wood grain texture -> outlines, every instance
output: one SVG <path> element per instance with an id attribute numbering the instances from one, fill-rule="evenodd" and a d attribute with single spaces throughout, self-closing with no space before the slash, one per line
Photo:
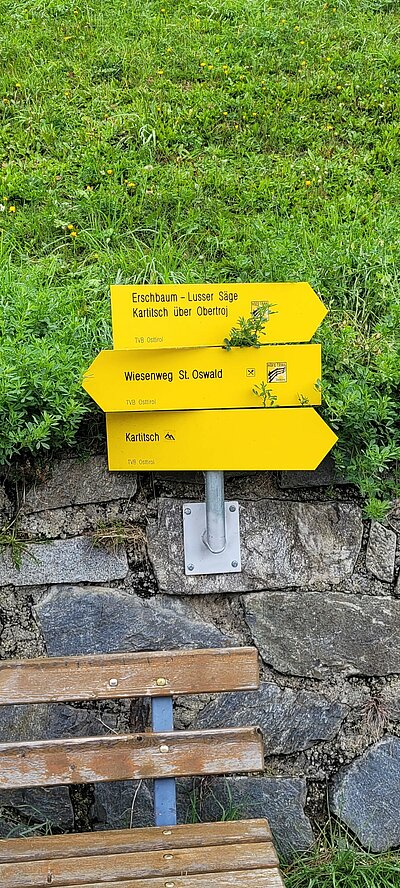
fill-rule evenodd
<path id="1" fill-rule="evenodd" d="M 172 849 L 168 852 L 160 851 L 153 851 L 123 854 L 48 860 L 0 865 L 0 883 L 3 888 L 44 888 L 50 885 L 54 888 L 67 885 L 76 886 L 99 882 L 119 882 L 133 877 L 138 880 L 163 877 L 166 879 L 183 874 L 216 873 L 227 871 L 277 868 L 278 863 L 275 851 L 271 843 L 253 843 L 247 844 L 201 847 L 197 848 Z"/>
<path id="2" fill-rule="evenodd" d="M 285 888 L 283 881 L 278 869 L 260 869 L 258 870 L 236 871 L 214 874 L 202 874 L 187 876 L 174 876 L 172 880 L 167 880 L 171 888 Z M 162 877 L 145 880 L 132 879 L 127 881 L 86 883 L 81 888 L 166 888 L 166 879 Z M 62 888 L 74 888 L 70 884 Z"/>
<path id="3" fill-rule="evenodd" d="M 263 770 L 263 740 L 258 728 L 252 727 L 150 734 L 151 733 L 98 737 L 0 744 L 0 784 L 3 789 L 25 787 L 59 785 L 160 777 L 197 776 L 210 774 L 239 773 Z"/>
<path id="4" fill-rule="evenodd" d="M 230 844 L 261 842 L 273 842 L 267 819 L 255 820 L 191 824 L 166 827 L 156 827 L 48 836 L 8 839 L 0 839 L 0 863 L 58 858 L 77 857 L 156 850 L 168 850 L 172 848 L 183 848 Z"/>
<path id="5" fill-rule="evenodd" d="M 89 656 L 6 661 L 0 662 L 0 705 L 36 702 L 66 701 L 183 694 L 209 693 L 235 690 L 256 689 L 259 685 L 258 655 L 255 648 L 227 648 L 220 649 L 183 650 L 164 652 L 113 654 Z M 165 679 L 166 685 L 157 684 L 158 679 Z"/>

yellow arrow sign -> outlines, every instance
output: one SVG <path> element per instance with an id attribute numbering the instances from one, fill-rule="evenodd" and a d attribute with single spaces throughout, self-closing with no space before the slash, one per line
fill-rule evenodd
<path id="1" fill-rule="evenodd" d="M 193 411 L 165 413 L 161 412 L 137 414 L 131 413 L 107 414 L 108 457 L 110 470 L 203 470 L 314 470 L 336 442 L 336 436 L 313 408 L 300 408 Z"/>
<path id="2" fill-rule="evenodd" d="M 321 399 L 318 382 L 321 376 L 321 347 L 317 344 L 310 344 L 225 350 L 221 348 L 167 349 L 157 351 L 103 351 L 96 358 L 85 374 L 83 387 L 105 412 L 169 410 L 189 410 L 262 406 L 281 407 L 303 404 L 320 404 Z"/>
<path id="3" fill-rule="evenodd" d="M 221 345 L 241 316 L 247 318 L 262 304 L 268 302 L 271 306 L 269 319 L 260 338 L 261 343 L 273 343 L 308 342 L 327 313 L 327 309 L 308 283 L 255 283 L 218 284 L 145 285 L 117 285 L 111 287 L 111 300 L 114 349 L 144 349 L 177 348 Z"/>

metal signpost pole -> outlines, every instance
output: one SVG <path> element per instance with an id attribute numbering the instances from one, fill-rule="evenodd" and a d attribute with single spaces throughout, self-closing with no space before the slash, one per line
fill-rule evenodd
<path id="1" fill-rule="evenodd" d="M 221 471 L 207 471 L 204 473 L 205 479 L 206 524 L 206 528 L 203 537 L 203 541 L 209 550 L 215 554 L 223 552 L 226 546 L 226 531 L 225 510 L 224 487 L 224 473 Z"/>

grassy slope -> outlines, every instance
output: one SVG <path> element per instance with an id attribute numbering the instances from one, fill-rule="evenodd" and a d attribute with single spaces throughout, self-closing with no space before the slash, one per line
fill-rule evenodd
<path id="1" fill-rule="evenodd" d="M 341 434 L 340 458 L 371 500 L 370 514 L 382 513 L 375 497 L 388 498 L 394 491 L 386 476 L 400 450 L 395 397 L 400 375 L 399 342 L 399 105 L 400 61 L 398 51 L 400 16 L 397 0 L 339 0 L 336 4 L 310 0 L 216 0 L 208 2 L 158 0 L 113 4 L 100 0 L 77 4 L 52 0 L 0 0 L 1 203 L 0 376 L 0 461 L 21 450 L 73 442 L 81 417 L 94 408 L 79 387 L 80 374 L 99 348 L 110 344 L 108 287 L 111 282 L 184 281 L 309 280 L 332 309 L 320 332 L 325 351 L 324 414 Z"/>
<path id="2" fill-rule="evenodd" d="M 334 834 L 330 834 L 330 825 L 322 834 L 315 848 L 296 859 L 290 864 L 283 867 L 286 888 L 397 888 L 400 884 L 400 856 L 398 852 L 390 852 L 374 855 L 363 850 L 346 834 L 345 830 L 335 830 Z"/>

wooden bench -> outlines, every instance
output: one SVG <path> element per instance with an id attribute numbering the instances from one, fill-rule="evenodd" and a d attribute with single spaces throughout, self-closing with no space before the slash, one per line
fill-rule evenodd
<path id="1" fill-rule="evenodd" d="M 268 824 L 265 819 L 176 825 L 175 777 L 263 771 L 263 740 L 257 727 L 173 732 L 172 695 L 208 693 L 255 689 L 259 683 L 257 651 L 251 648 L 233 648 L 4 661 L 0 665 L 0 704 L 16 704 L 142 697 L 151 697 L 153 733 L 148 733 L 0 744 L 0 787 L 8 789 L 130 779 L 154 778 L 155 827 L 79 834 L 0 840 L 0 888 L 48 888 L 80 886 L 98 888 L 234 888 L 284 888 Z"/>

